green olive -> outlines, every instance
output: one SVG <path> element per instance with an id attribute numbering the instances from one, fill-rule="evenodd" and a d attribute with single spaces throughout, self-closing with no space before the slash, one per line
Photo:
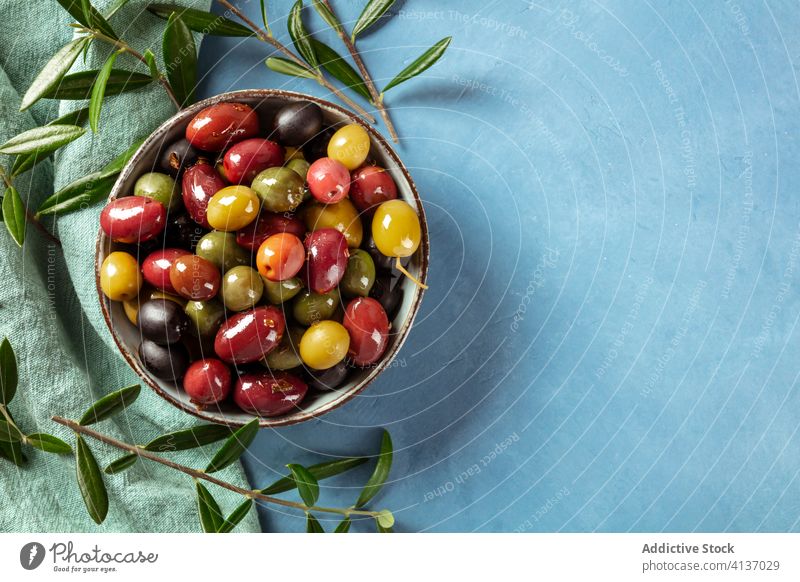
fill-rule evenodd
<path id="1" fill-rule="evenodd" d="M 155 172 L 150 172 L 142 175 L 135 183 L 134 190 L 134 195 L 150 198 L 159 202 L 169 211 L 174 210 L 181 204 L 182 196 L 175 180 L 170 176 L 166 174 Z"/>
<path id="2" fill-rule="evenodd" d="M 260 172 L 253 180 L 251 187 L 256 193 L 261 201 L 263 208 L 272 212 L 284 212 L 293 211 L 304 199 L 305 181 L 295 171 L 287 167 L 271 167 Z"/>
<path id="3" fill-rule="evenodd" d="M 310 165 L 306 160 L 302 159 L 295 158 L 288 161 L 285 165 L 288 168 L 294 170 L 305 182 Z"/>
<path id="4" fill-rule="evenodd" d="M 373 259 L 367 252 L 361 249 L 356 249 L 351 251 L 346 270 L 340 285 L 345 296 L 350 297 L 367 297 L 374 283 L 376 275 L 376 271 Z"/>
<path id="5" fill-rule="evenodd" d="M 216 333 L 225 316 L 225 310 L 221 303 L 214 299 L 204 301 L 189 301 L 185 306 L 184 310 L 190 321 L 189 329 L 197 335 L 201 337 L 208 337 Z"/>
<path id="6" fill-rule="evenodd" d="M 222 279 L 221 292 L 223 302 L 226 308 L 232 311 L 241 311 L 254 307 L 261 298 L 263 291 L 263 282 L 257 271 L 250 267 L 241 265 L 234 267 L 225 273 Z"/>
<path id="7" fill-rule="evenodd" d="M 302 361 L 299 355 L 299 345 L 305 331 L 305 329 L 300 327 L 293 326 L 288 329 L 288 333 L 285 333 L 281 341 L 276 348 L 267 355 L 262 361 L 266 366 L 272 370 L 289 370 L 302 365 Z"/>
<path id="8" fill-rule="evenodd" d="M 281 281 L 271 281 L 262 276 L 262 280 L 264 284 L 264 293 L 268 302 L 274 305 L 279 305 L 294 298 L 303 288 L 303 283 L 299 277 L 295 277 Z"/>
<path id="9" fill-rule="evenodd" d="M 296 297 L 293 304 L 293 314 L 296 321 L 301 324 L 308 326 L 320 321 L 330 319 L 335 313 L 340 302 L 338 289 L 334 289 L 326 294 L 320 294 L 309 291 L 305 291 Z"/>
<path id="10" fill-rule="evenodd" d="M 237 266 L 249 264 L 249 252 L 236 243 L 236 234 L 231 232 L 211 231 L 203 236 L 198 242 L 195 253 L 213 264 L 223 273 Z"/>

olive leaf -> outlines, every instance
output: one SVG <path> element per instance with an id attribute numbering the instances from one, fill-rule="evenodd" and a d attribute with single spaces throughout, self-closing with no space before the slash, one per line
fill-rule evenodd
<path id="1" fill-rule="evenodd" d="M 118 41 L 117 35 L 102 15 L 88 2 L 86 2 L 87 8 L 84 13 L 84 0 L 57 0 L 60 5 L 78 22 L 87 28 L 99 30 L 102 34 Z"/>
<path id="2" fill-rule="evenodd" d="M 123 410 L 137 399 L 141 390 L 140 384 L 136 384 L 111 393 L 97 400 L 83 415 L 79 421 L 79 425 L 86 426 L 99 422 L 106 419 Z"/>
<path id="3" fill-rule="evenodd" d="M 12 177 L 15 177 L 31 168 L 48 157 L 50 153 L 34 152 L 26 154 L 19 154 L 15 159 L 10 171 Z M 60 125 L 82 125 L 88 118 L 89 107 L 86 107 L 66 114 L 46 124 L 47 126 Z"/>
<path id="4" fill-rule="evenodd" d="M 303 25 L 302 18 L 303 0 L 297 0 L 291 9 L 287 23 L 287 27 L 291 38 L 295 47 L 303 58 L 311 67 L 316 68 L 320 65 L 311 42 L 311 37 Z"/>
<path id="5" fill-rule="evenodd" d="M 446 37 L 438 42 L 425 52 L 402 71 L 383 88 L 383 93 L 413 77 L 417 76 L 426 70 L 438 61 L 443 56 L 453 37 Z"/>
<path id="6" fill-rule="evenodd" d="M 161 76 L 159 71 L 157 65 L 154 53 L 149 48 L 142 54 L 150 70 L 151 77 L 155 80 L 159 80 Z"/>
<path id="7" fill-rule="evenodd" d="M 266 0 L 260 0 L 260 9 L 263 23 L 266 30 L 269 31 L 268 17 L 267 13 L 266 4 Z"/>
<path id="8" fill-rule="evenodd" d="M 392 441 L 389 432 L 384 429 L 383 432 L 380 451 L 375 469 L 355 504 L 356 509 L 362 507 L 378 493 L 387 480 L 391 468 L 393 456 L 393 450 Z"/>
<path id="9" fill-rule="evenodd" d="M 105 94 L 106 87 L 115 61 L 120 51 L 118 51 L 111 54 L 100 70 L 93 85 L 90 101 L 89 123 L 93 132 L 97 133 L 99 124 L 99 120 Z"/>
<path id="10" fill-rule="evenodd" d="M 139 456 L 134 453 L 130 453 L 119 458 L 110 463 L 104 470 L 104 473 L 111 475 L 120 473 L 126 470 L 135 464 L 138 460 Z"/>
<path id="11" fill-rule="evenodd" d="M 306 533 L 325 533 L 324 529 L 320 523 L 315 516 L 314 517 L 311 513 L 307 513 L 307 520 Z"/>
<path id="12" fill-rule="evenodd" d="M 24 205 L 16 188 L 10 187 L 4 193 L 2 204 L 2 211 L 3 221 L 7 229 L 16 243 L 20 246 L 23 244 L 26 230 L 26 213 Z"/>
<path id="13" fill-rule="evenodd" d="M 194 101 L 194 93 L 196 84 L 197 66 L 197 52 L 195 42 L 191 31 L 179 15 L 173 11 L 169 17 L 163 36 L 163 56 L 168 80 L 178 102 L 182 106 L 190 104 Z"/>
<path id="14" fill-rule="evenodd" d="M 237 461 L 250 445 L 255 438 L 259 428 L 259 423 L 258 419 L 254 419 L 237 430 L 227 439 L 206 468 L 205 472 L 210 473 L 218 471 L 228 466 Z"/>
<path id="15" fill-rule="evenodd" d="M 189 29 L 207 35 L 235 37 L 247 37 L 254 36 L 253 31 L 238 23 L 223 16 L 200 10 L 173 5 L 156 3 L 148 5 L 147 10 L 158 18 L 168 19 L 173 12 L 178 14 Z"/>
<path id="16" fill-rule="evenodd" d="M 307 467 L 308 470 L 315 479 L 320 480 L 334 476 L 359 466 L 369 460 L 365 457 L 349 457 L 321 463 Z M 296 484 L 291 475 L 280 479 L 259 492 L 266 495 L 272 495 L 290 490 L 295 488 Z"/>
<path id="17" fill-rule="evenodd" d="M 13 349 L 8 339 L 4 338 L 0 344 L 0 404 L 7 405 L 11 402 L 16 393 L 18 382 L 18 371 L 16 359 Z"/>
<path id="18" fill-rule="evenodd" d="M 0 441 L 10 443 L 20 442 L 23 438 L 23 436 L 15 425 L 9 424 L 6 420 L 0 419 Z"/>
<path id="19" fill-rule="evenodd" d="M 25 436 L 25 442 L 31 446 L 40 450 L 47 452 L 59 454 L 68 454 L 72 453 L 72 449 L 70 445 L 62 440 L 52 435 L 41 433 L 36 433 Z"/>
<path id="20" fill-rule="evenodd" d="M 80 434 L 76 434 L 76 457 L 77 479 L 80 491 L 87 509 L 94 522 L 100 525 L 104 520 L 108 511 L 108 497 L 103 478 L 94 456 Z"/>
<path id="21" fill-rule="evenodd" d="M 345 517 L 337 526 L 334 531 L 334 533 L 348 533 L 350 529 L 351 525 L 351 520 L 349 517 Z"/>
<path id="22" fill-rule="evenodd" d="M 59 85 L 66 74 L 84 48 L 91 41 L 86 37 L 80 37 L 73 40 L 63 47 L 54 55 L 37 76 L 23 97 L 20 106 L 20 111 L 24 111 Z"/>
<path id="23" fill-rule="evenodd" d="M 304 466 L 297 464 L 288 464 L 287 467 L 290 471 L 295 482 L 300 495 L 306 506 L 311 507 L 315 505 L 319 497 L 319 484 L 312 474 Z"/>
<path id="24" fill-rule="evenodd" d="M 41 97 L 64 100 L 82 100 L 90 98 L 99 71 L 94 69 L 70 74 L 62 78 L 60 83 L 47 90 Z M 110 96 L 139 89 L 150 84 L 152 80 L 151 75 L 120 69 L 112 69 L 106 83 L 105 95 Z"/>
<path id="25" fill-rule="evenodd" d="M 169 452 L 185 450 L 204 446 L 231 436 L 232 432 L 230 428 L 224 425 L 210 424 L 196 426 L 191 428 L 162 435 L 152 440 L 144 446 L 144 450 L 156 452 Z"/>
<path id="26" fill-rule="evenodd" d="M 89 0 L 80 0 L 81 4 L 81 10 L 83 17 L 88 25 L 89 28 L 94 28 L 92 6 Z"/>
<path id="27" fill-rule="evenodd" d="M 216 533 L 223 523 L 225 519 L 218 504 L 212 495 L 204 485 L 197 481 L 196 485 L 198 508 L 201 525 L 205 533 Z"/>
<path id="28" fill-rule="evenodd" d="M 27 457 L 22 453 L 21 444 L 20 442 L 16 442 L 12 443 L 0 441 L 0 458 L 3 458 L 11 462 L 20 467 L 27 463 Z"/>
<path id="29" fill-rule="evenodd" d="M 385 509 L 379 511 L 375 518 L 378 525 L 384 528 L 389 529 L 394 525 L 395 519 L 391 511 Z"/>
<path id="30" fill-rule="evenodd" d="M 325 3 L 321 0 L 312 0 L 313 7 L 328 25 L 338 33 L 342 33 L 343 29 L 342 25 L 335 15 Z"/>
<path id="31" fill-rule="evenodd" d="M 249 512 L 253 506 L 253 502 L 251 499 L 247 499 L 234 509 L 219 527 L 217 531 L 219 533 L 228 533 L 233 530 Z"/>
<path id="32" fill-rule="evenodd" d="M 394 4 L 395 0 L 370 0 L 365 7 L 356 22 L 351 35 L 351 40 L 355 41 L 356 37 L 365 31 L 379 20 L 392 5 Z"/>
<path id="33" fill-rule="evenodd" d="M 81 127 L 73 125 L 47 125 L 25 131 L 11 138 L 0 146 L 0 154 L 6 154 L 49 153 L 76 139 L 84 134 L 86 130 Z"/>
<path id="34" fill-rule="evenodd" d="M 274 71 L 285 75 L 306 78 L 315 78 L 316 76 L 314 72 L 301 66 L 294 62 L 280 57 L 270 57 L 266 59 L 265 63 L 267 67 Z"/>
<path id="35" fill-rule="evenodd" d="M 322 67 L 335 78 L 355 91 L 365 99 L 370 100 L 371 96 L 364 80 L 358 72 L 332 48 L 324 43 L 311 38 L 312 45 L 313 45 Z"/>

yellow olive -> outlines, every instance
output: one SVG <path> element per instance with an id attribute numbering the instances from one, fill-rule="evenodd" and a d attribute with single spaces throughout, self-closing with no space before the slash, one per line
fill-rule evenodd
<path id="1" fill-rule="evenodd" d="M 102 291 L 112 301 L 123 301 L 132 299 L 137 296 L 142 285 L 142 277 L 138 262 L 133 256 L 125 252 L 117 251 L 109 254 L 102 263 L 100 271 L 100 283 Z"/>
<path id="2" fill-rule="evenodd" d="M 327 151 L 328 157 L 338 161 L 344 165 L 350 171 L 354 170 L 364 163 L 369 153 L 370 147 L 370 139 L 366 130 L 361 126 L 357 124 L 349 124 L 337 130 L 331 138 L 328 144 Z"/>
<path id="3" fill-rule="evenodd" d="M 207 211 L 207 219 L 210 226 L 217 230 L 229 232 L 239 230 L 251 223 L 257 217 L 260 207 L 259 199 L 255 192 L 247 186 L 235 185 L 220 189 L 209 201 Z"/>
<path id="4" fill-rule="evenodd" d="M 349 199 L 344 199 L 337 203 L 331 204 L 324 204 L 317 202 L 308 203 L 303 212 L 303 218 L 309 231 L 313 231 L 328 228 L 334 228 L 340 231 L 345 237 L 349 248 L 360 248 L 363 236 L 363 227 L 358 211 Z"/>
<path id="5" fill-rule="evenodd" d="M 419 218 L 411 206 L 403 200 L 390 200 L 379 205 L 372 220 L 372 233 L 375 244 L 381 253 L 389 257 L 406 257 L 412 255 L 417 249 L 421 240 L 421 230 Z"/>
<path id="6" fill-rule="evenodd" d="M 326 320 L 315 324 L 306 330 L 300 342 L 300 356 L 304 363 L 311 368 L 319 370 L 331 368 L 343 360 L 347 354 L 350 343 L 350 337 L 343 325 L 334 321 Z"/>

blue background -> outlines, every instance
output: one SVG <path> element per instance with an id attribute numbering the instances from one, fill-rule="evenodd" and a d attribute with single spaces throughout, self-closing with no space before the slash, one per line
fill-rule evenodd
<path id="1" fill-rule="evenodd" d="M 356 401 L 316 421 L 285 429 L 261 432 L 245 463 L 255 485 L 271 482 L 289 461 L 311 463 L 323 456 L 376 452 L 381 426 L 390 428 L 396 449 L 392 480 L 373 505 L 394 510 L 400 531 L 796 531 L 800 528 L 799 347 L 797 282 L 800 256 L 797 56 L 800 50 L 800 14 L 792 2 L 528 2 L 523 0 L 439 2 L 397 1 L 392 17 L 359 43 L 379 87 L 440 37 L 455 37 L 445 59 L 422 76 L 388 93 L 387 102 L 403 139 L 398 151 L 410 169 L 425 203 L 431 235 L 430 289 L 399 362 Z M 208 38 L 202 43 L 202 96 L 239 88 L 282 87 L 331 97 L 314 82 L 278 76 L 262 64 L 270 49 L 255 40 Z M 323 482 L 323 502 L 350 504 L 371 469 L 365 466 L 357 473 Z M 302 530 L 302 518 L 261 508 L 264 530 Z M 286 2 L 268 2 L 278 35 L 285 40 Z M 339 51 L 343 48 L 309 9 L 307 24 Z M 344 20 L 356 19 L 362 2 L 335 2 Z M 237 3 L 258 21 L 258 1 Z"/>

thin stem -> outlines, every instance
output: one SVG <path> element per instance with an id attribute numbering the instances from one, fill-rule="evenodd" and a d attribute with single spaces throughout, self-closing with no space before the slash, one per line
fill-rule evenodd
<path id="1" fill-rule="evenodd" d="M 370 94 L 373 105 L 377 108 L 386 125 L 392 139 L 395 143 L 399 143 L 399 138 L 389 115 L 388 111 L 384 105 L 382 97 L 378 91 L 370 74 L 367 68 L 355 46 L 354 42 L 346 33 L 342 26 L 337 29 L 338 35 L 348 50 L 352 58 L 360 72 Z M 333 7 L 329 0 L 322 0 L 326 6 L 338 21 Z"/>
<path id="2" fill-rule="evenodd" d="M 346 508 L 335 508 L 315 506 L 310 506 L 266 495 L 256 490 L 246 489 L 214 477 L 202 471 L 190 468 L 161 457 L 134 445 L 128 444 L 81 425 L 74 421 L 58 416 L 52 416 L 53 421 L 69 428 L 75 432 L 88 436 L 106 444 L 131 453 L 136 454 L 140 457 L 166 466 L 195 478 L 203 480 L 252 499 L 257 499 L 264 502 L 293 508 L 308 512 L 312 511 L 345 515 L 361 515 L 376 517 L 379 512 Z"/>
<path id="3" fill-rule="evenodd" d="M 428 289 L 428 286 L 421 282 L 415 277 L 403 266 L 401 262 L 401 258 L 398 256 L 396 259 L 395 267 L 404 275 L 408 278 L 418 286 L 423 289 Z"/>
<path id="4" fill-rule="evenodd" d="M 266 32 L 234 6 L 227 0 L 219 0 L 219 3 L 228 9 L 231 13 L 235 15 L 247 25 L 256 35 L 258 39 L 270 45 L 288 58 L 293 62 L 308 71 L 314 74 L 314 78 L 318 83 L 326 88 L 339 99 L 371 123 L 375 123 L 375 118 L 362 107 L 356 103 L 327 80 L 321 72 L 311 67 L 296 55 L 282 43 L 272 35 Z"/>
<path id="5" fill-rule="evenodd" d="M 54 235 L 48 231 L 27 207 L 27 205 L 23 204 L 25 211 L 27 222 L 34 225 L 45 237 L 59 248 L 62 248 L 61 241 Z M 13 182 L 3 167 L 0 165 L 0 178 L 5 184 L 7 188 L 13 188 Z"/>

